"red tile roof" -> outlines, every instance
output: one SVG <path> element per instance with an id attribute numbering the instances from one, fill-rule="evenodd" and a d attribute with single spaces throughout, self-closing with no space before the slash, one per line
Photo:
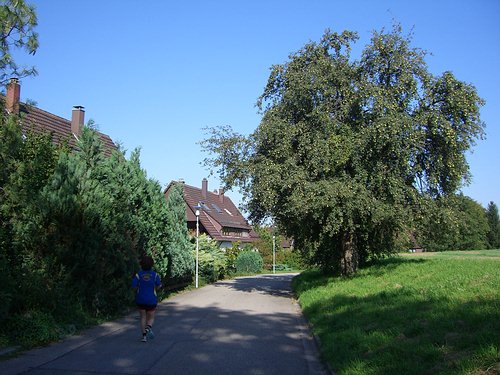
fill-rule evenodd
<path id="1" fill-rule="evenodd" d="M 71 130 L 71 121 L 55 115 L 35 107 L 29 106 L 21 102 L 20 105 L 19 110 L 24 130 L 31 130 L 36 133 L 40 133 L 44 132 L 50 134 L 54 143 L 59 145 L 63 142 L 68 142 L 68 145 L 73 149 L 78 149 L 76 143 L 76 137 Z M 104 149 L 104 153 L 109 156 L 117 147 L 109 136 L 98 131 L 97 133 L 103 143 Z"/>
<path id="2" fill-rule="evenodd" d="M 14 113 L 19 114 L 24 132 L 32 131 L 38 134 L 45 133 L 50 134 L 54 143 L 59 144 L 67 142 L 68 146 L 77 151 L 77 136 L 72 132 L 71 121 L 55 115 L 30 105 L 20 102 L 20 86 L 17 79 L 12 79 L 7 86 L 7 91 L 6 95 L 0 95 L 0 100 L 7 113 Z M 117 147 L 109 136 L 98 131 L 97 133 L 103 143 L 104 149 L 104 153 L 109 156 Z M 81 117 L 82 127 L 83 125 L 83 107 L 74 107 L 82 110 Z"/>

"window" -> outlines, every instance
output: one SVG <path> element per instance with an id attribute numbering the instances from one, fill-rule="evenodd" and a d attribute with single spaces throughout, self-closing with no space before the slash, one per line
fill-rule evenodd
<path id="1" fill-rule="evenodd" d="M 212 207 L 219 213 L 223 213 L 223 212 L 216 204 L 212 203 Z"/>

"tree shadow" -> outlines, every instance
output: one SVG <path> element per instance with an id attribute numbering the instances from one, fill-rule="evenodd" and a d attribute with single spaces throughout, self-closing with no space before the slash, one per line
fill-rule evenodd
<path id="1" fill-rule="evenodd" d="M 218 300 L 204 300 L 212 288 L 229 287 L 221 291 L 231 302 L 235 300 L 248 300 L 250 292 L 266 302 L 270 295 L 277 298 L 283 297 L 288 300 L 290 296 L 290 276 L 263 276 L 261 280 L 257 278 L 238 278 L 233 283 L 223 282 L 173 297 L 159 305 L 154 326 L 155 338 L 145 343 L 140 342 L 139 323 L 136 312 L 118 322 L 105 326 L 97 327 L 91 332 L 94 338 L 76 342 L 67 341 L 40 350 L 57 351 L 53 359 L 40 364 L 33 363 L 27 374 L 47 374 L 60 373 L 83 374 L 89 373 L 108 374 L 239 374 L 243 375 L 324 374 L 323 369 L 315 356 L 316 352 L 307 345 L 313 345 L 302 316 L 292 309 L 275 312 L 247 307 L 243 309 L 222 308 Z M 20 357 L 21 362 L 27 357 Z M 312 357 L 316 358 L 315 366 Z"/>
<path id="2" fill-rule="evenodd" d="M 429 261 L 428 259 L 416 258 L 410 259 L 399 257 L 391 257 L 389 258 L 379 259 L 371 261 L 362 268 L 363 272 L 357 272 L 356 274 L 348 276 L 339 276 L 329 275 L 319 270 L 308 270 L 296 276 L 301 281 L 296 283 L 292 279 L 292 284 L 298 295 L 299 295 L 310 290 L 325 286 L 332 282 L 338 280 L 357 279 L 355 278 L 376 277 L 383 276 L 386 272 L 395 270 L 397 268 L 403 265 L 412 264 L 420 264 Z"/>
<path id="3" fill-rule="evenodd" d="M 232 280 L 222 281 L 217 282 L 212 286 L 219 287 L 225 287 L 242 292 L 251 293 L 257 292 L 280 297 L 291 298 L 294 296 L 293 292 L 290 288 L 290 283 L 292 279 L 296 274 L 275 274 L 273 275 L 263 275 L 244 277 L 239 277 Z"/>

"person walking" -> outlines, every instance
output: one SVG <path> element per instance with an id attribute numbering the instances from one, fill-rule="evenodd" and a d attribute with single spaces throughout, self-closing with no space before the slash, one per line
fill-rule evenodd
<path id="1" fill-rule="evenodd" d="M 144 255 L 140 262 L 141 270 L 137 273 L 135 275 L 132 281 L 132 286 L 136 292 L 135 302 L 140 313 L 140 324 L 142 336 L 142 342 L 147 342 L 148 337 L 150 339 L 154 338 L 154 334 L 152 329 L 154 321 L 157 304 L 157 290 L 162 286 L 160 277 L 153 269 L 154 261 L 150 256 Z"/>

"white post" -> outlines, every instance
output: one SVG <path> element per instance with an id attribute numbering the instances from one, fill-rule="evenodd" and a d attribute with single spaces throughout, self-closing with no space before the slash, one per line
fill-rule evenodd
<path id="1" fill-rule="evenodd" d="M 195 278 L 195 288 L 198 288 L 198 277 L 199 257 L 199 216 L 200 212 L 197 208 L 195 212 L 196 218 L 196 259 Z"/>
<path id="2" fill-rule="evenodd" d="M 276 260 L 275 253 L 275 235 L 273 235 L 273 274 L 275 274 L 275 264 Z"/>

